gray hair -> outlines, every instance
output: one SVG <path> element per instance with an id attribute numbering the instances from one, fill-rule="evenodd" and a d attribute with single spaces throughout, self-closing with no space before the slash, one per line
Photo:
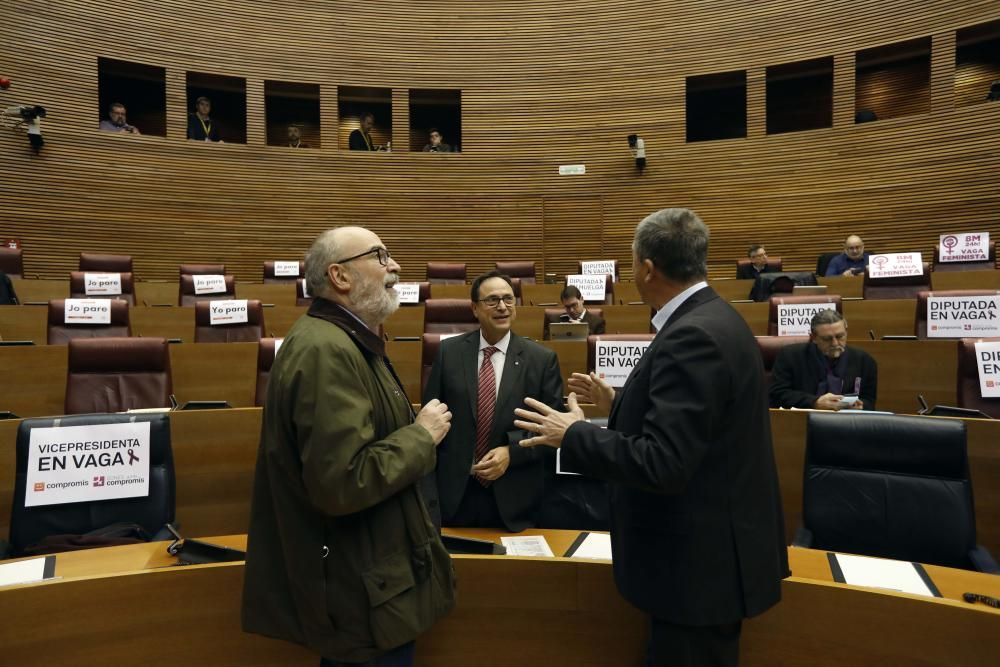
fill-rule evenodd
<path id="1" fill-rule="evenodd" d="M 632 250 L 640 261 L 648 259 L 669 279 L 678 282 L 687 282 L 697 279 L 704 279 L 707 275 L 707 256 L 709 236 L 709 229 L 693 211 L 683 208 L 668 208 L 652 213 L 637 225 Z"/>
<path id="2" fill-rule="evenodd" d="M 810 325 L 811 332 L 815 334 L 818 327 L 823 325 L 834 324 L 843 320 L 846 327 L 846 320 L 836 309 L 825 309 L 814 314 L 811 320 Z"/>
<path id="3" fill-rule="evenodd" d="M 332 229 L 324 232 L 314 241 L 307 254 L 305 262 L 305 277 L 309 295 L 324 296 L 331 284 L 328 277 L 327 272 L 329 265 L 335 263 L 342 251 L 335 239 L 337 229 Z"/>

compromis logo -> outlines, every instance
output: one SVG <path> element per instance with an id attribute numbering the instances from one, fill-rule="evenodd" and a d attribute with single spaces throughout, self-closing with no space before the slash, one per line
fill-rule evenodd
<path id="1" fill-rule="evenodd" d="M 45 489 L 45 483 L 43 482 L 35 482 L 33 488 L 34 492 L 43 492 Z"/>

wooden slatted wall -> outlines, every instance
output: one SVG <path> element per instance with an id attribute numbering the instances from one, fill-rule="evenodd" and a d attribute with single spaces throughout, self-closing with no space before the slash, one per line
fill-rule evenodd
<path id="1" fill-rule="evenodd" d="M 1000 230 L 1000 102 L 954 106 L 954 31 L 1000 18 L 998 0 L 759 0 L 535 0 L 327 2 L 119 2 L 7 0 L 0 4 L 0 75 L 14 79 L 13 89 L 0 93 L 0 106 L 36 102 L 49 108 L 42 156 L 31 156 L 25 138 L 0 127 L 0 235 L 24 241 L 27 274 L 59 278 L 75 267 L 79 250 L 134 254 L 140 278 L 173 278 L 178 262 L 223 260 L 241 280 L 259 280 L 262 260 L 298 258 L 320 229 L 350 221 L 372 226 L 400 259 L 405 279 L 421 279 L 426 260 L 468 260 L 471 273 L 491 267 L 494 260 L 534 259 L 561 272 L 576 254 L 619 259 L 628 278 L 631 234 L 638 219 L 668 204 L 694 207 L 712 227 L 711 272 L 726 277 L 749 242 L 761 242 L 790 269 L 811 269 L 819 252 L 837 249 L 847 233 L 861 233 L 872 250 L 923 250 L 927 259 L 940 231 Z M 854 52 L 926 37 L 932 38 L 931 106 L 917 114 L 854 126 Z M 110 135 L 96 131 L 98 56 L 166 67 L 167 137 Z M 834 56 L 834 128 L 766 136 L 763 81 L 766 66 Z M 247 80 L 247 145 L 209 145 L 184 141 L 186 71 L 241 77 Z M 685 144 L 684 77 L 746 69 L 748 88 L 748 138 Z M 264 80 L 320 84 L 323 149 L 307 151 L 265 146 Z M 461 89 L 463 155 L 409 153 L 407 143 L 408 89 Z M 335 149 L 353 118 L 337 127 L 337 86 L 392 89 L 394 153 L 354 154 Z M 649 167 L 639 176 L 625 143 L 630 132 L 645 138 Z M 548 202 L 573 202 L 601 202 L 585 208 L 585 226 L 567 209 L 548 217 Z M 557 176 L 560 164 L 587 164 L 585 176 Z"/>

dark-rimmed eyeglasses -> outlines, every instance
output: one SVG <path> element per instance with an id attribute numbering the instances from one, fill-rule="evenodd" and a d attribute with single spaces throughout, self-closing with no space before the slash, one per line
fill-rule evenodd
<path id="1" fill-rule="evenodd" d="M 515 295 L 509 295 L 499 296 L 493 295 L 481 300 L 480 298 L 479 302 L 490 308 L 497 308 L 501 301 L 508 307 L 515 305 Z"/>
<path id="2" fill-rule="evenodd" d="M 373 247 L 373 248 L 348 258 L 332 262 L 336 264 L 342 264 L 347 263 L 374 253 L 377 255 L 378 262 L 383 266 L 388 266 L 388 262 L 391 257 L 390 251 L 383 247 Z"/>

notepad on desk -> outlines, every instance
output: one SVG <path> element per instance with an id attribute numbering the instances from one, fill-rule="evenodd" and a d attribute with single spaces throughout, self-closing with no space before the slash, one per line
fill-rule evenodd
<path id="1" fill-rule="evenodd" d="M 893 560 L 845 554 L 827 553 L 828 558 L 835 581 L 852 585 L 885 589 L 930 597 L 941 597 L 940 593 L 921 564 L 912 562 Z"/>
<path id="2" fill-rule="evenodd" d="M 515 556 L 534 557 L 553 557 L 554 555 L 549 546 L 544 536 L 539 535 L 535 536 L 501 536 L 500 541 L 507 550 L 507 555 Z"/>
<path id="3" fill-rule="evenodd" d="M 566 552 L 565 556 L 572 558 L 604 560 L 611 561 L 612 555 L 610 535 L 606 533 L 582 532 L 580 534 Z"/>
<path id="4" fill-rule="evenodd" d="M 0 586 L 6 586 L 38 582 L 54 577 L 55 561 L 55 556 L 46 556 L 46 557 L 30 559 L 0 565 Z"/>

